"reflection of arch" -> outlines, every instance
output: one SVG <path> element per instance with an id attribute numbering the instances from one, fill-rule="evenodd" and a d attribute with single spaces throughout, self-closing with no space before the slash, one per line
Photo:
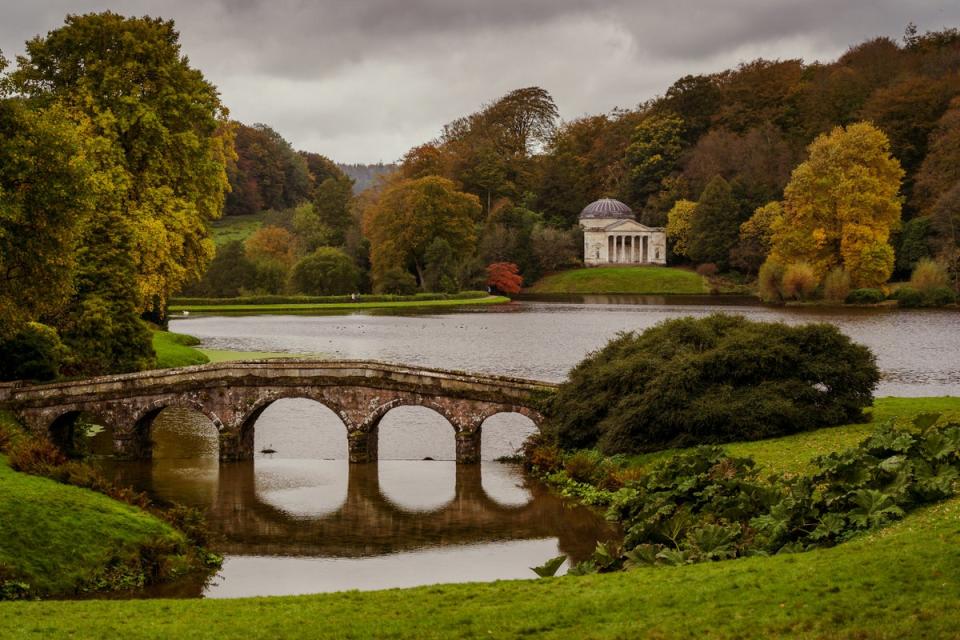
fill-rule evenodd
<path id="1" fill-rule="evenodd" d="M 132 437 L 135 443 L 133 450 L 137 454 L 133 457 L 152 458 L 153 452 L 153 430 L 155 421 L 160 414 L 167 409 L 180 409 L 190 411 L 205 417 L 218 435 L 223 434 L 224 426 L 220 418 L 201 403 L 188 398 L 179 397 L 167 400 L 157 400 L 150 403 L 136 415 L 133 425 Z M 219 437 L 217 447 L 220 450 Z"/>
<path id="2" fill-rule="evenodd" d="M 457 497 L 457 470 L 455 461 L 440 461 L 428 463 L 408 460 L 380 460 L 377 466 L 378 493 L 386 502 L 405 513 L 428 513 L 445 511 Z"/>
<path id="3" fill-rule="evenodd" d="M 72 409 L 63 412 L 56 416 L 49 424 L 47 428 L 47 434 L 51 442 L 68 456 L 81 455 L 88 453 L 113 454 L 113 428 L 111 423 L 103 419 L 101 415 L 84 410 Z M 85 419 L 90 423 L 102 427 L 104 435 L 95 436 L 96 440 L 103 441 L 99 451 L 89 451 L 95 438 L 90 438 L 77 449 L 78 441 L 76 427 L 81 418 Z"/>
<path id="4" fill-rule="evenodd" d="M 279 400 L 296 399 L 303 399 L 313 401 L 331 411 L 344 426 L 348 430 L 348 424 L 344 417 L 343 409 L 336 403 L 318 394 L 313 394 L 297 389 L 289 389 L 260 398 L 248 409 L 240 422 L 240 429 L 239 433 L 241 441 L 253 443 L 254 439 L 255 424 L 266 409 Z"/>
<path id="5" fill-rule="evenodd" d="M 540 431 L 536 421 L 529 415 L 529 411 L 521 411 L 513 408 L 496 411 L 486 416 L 480 426 L 481 435 L 480 456 L 481 460 L 494 460 L 499 457 L 516 455 L 523 443 L 530 435 Z M 489 440 L 491 436 L 498 435 L 502 428 L 496 422 L 489 424 L 491 420 L 501 417 L 507 417 L 511 416 L 520 416 L 526 423 L 521 430 L 521 434 L 517 434 L 517 438 L 513 437 L 518 427 L 508 426 L 509 432 L 502 437 L 507 438 L 510 446 L 513 450 L 507 451 L 505 446 L 503 451 L 498 450 L 487 453 L 491 447 L 491 443 L 484 440 Z"/>
<path id="6" fill-rule="evenodd" d="M 382 414 L 380 418 L 367 433 L 367 438 L 375 440 L 379 459 L 383 459 L 384 455 L 390 458 L 412 460 L 421 460 L 427 457 L 437 460 L 456 460 L 458 430 L 455 424 L 437 407 L 429 403 L 420 404 L 398 403 Z M 386 419 L 390 427 L 386 433 L 383 428 Z"/>

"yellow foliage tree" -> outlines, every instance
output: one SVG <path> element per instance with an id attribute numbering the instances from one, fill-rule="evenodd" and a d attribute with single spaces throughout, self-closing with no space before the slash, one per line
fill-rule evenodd
<path id="1" fill-rule="evenodd" d="M 375 281 L 379 281 L 385 274 L 393 269 L 406 270 L 413 266 L 421 286 L 424 280 L 427 247 L 438 238 L 445 240 L 456 255 L 466 253 L 473 247 L 476 237 L 475 226 L 483 210 L 477 196 L 458 191 L 452 181 L 436 176 L 427 176 L 419 179 L 395 179 L 385 187 L 377 200 L 365 209 L 363 219 L 363 233 L 370 241 L 370 257 Z"/>
<path id="2" fill-rule="evenodd" d="M 666 231 L 668 238 L 672 241 L 673 251 L 676 255 L 688 257 L 691 226 L 697 203 L 689 200 L 682 199 L 677 201 L 668 213 Z"/>
<path id="3" fill-rule="evenodd" d="M 757 208 L 752 216 L 745 222 L 741 224 L 739 235 L 741 241 L 755 243 L 765 253 L 769 253 L 773 242 L 774 229 L 782 217 L 783 211 L 781 203 L 776 200 Z"/>
<path id="4" fill-rule="evenodd" d="M 783 216 L 774 224 L 771 250 L 767 261 L 777 264 L 809 263 L 820 278 L 834 267 L 841 266 L 848 272 L 856 287 L 876 287 L 888 279 L 893 270 L 894 253 L 888 242 L 891 232 L 900 226 L 901 202 L 898 194 L 903 173 L 899 161 L 890 154 L 888 140 L 884 133 L 869 123 L 861 122 L 820 135 L 808 148 L 808 159 L 795 168 L 784 193 Z"/>

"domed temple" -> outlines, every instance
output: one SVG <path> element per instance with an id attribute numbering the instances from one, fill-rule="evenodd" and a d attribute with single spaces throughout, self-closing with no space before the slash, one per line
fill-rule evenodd
<path id="1" fill-rule="evenodd" d="M 648 227 L 637 222 L 634 213 L 626 204 L 612 198 L 604 198 L 588 204 L 580 213 L 579 221 L 584 230 L 584 263 L 589 266 L 612 264 L 666 264 L 666 235 L 663 227 Z"/>

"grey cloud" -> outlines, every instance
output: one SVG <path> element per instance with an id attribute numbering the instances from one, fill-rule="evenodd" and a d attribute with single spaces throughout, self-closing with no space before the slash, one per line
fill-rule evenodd
<path id="1" fill-rule="evenodd" d="M 306 0 L 113 0 L 0 0 L 0 47 L 8 54 L 19 52 L 25 39 L 61 25 L 64 14 L 112 9 L 121 13 L 160 15 L 176 20 L 185 53 L 222 90 L 223 98 L 237 119 L 269 123 L 297 145 L 346 161 L 394 160 L 411 146 L 436 135 L 443 124 L 516 87 L 538 83 L 553 93 L 565 118 L 633 105 L 662 92 L 680 75 L 715 71 L 757 57 L 831 59 L 853 44 L 875 35 L 899 36 L 909 20 L 928 30 L 960 24 L 960 5 L 953 0 L 810 0 L 803 2 L 784 0 L 658 0 L 642 2 L 627 0 L 495 0 L 460 2 L 449 0 L 368 0 L 311 2 Z"/>

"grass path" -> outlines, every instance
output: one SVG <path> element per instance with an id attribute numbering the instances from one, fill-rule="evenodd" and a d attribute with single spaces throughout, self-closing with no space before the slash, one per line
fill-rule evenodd
<path id="1" fill-rule="evenodd" d="M 372 302 L 310 303 L 261 304 L 185 305 L 171 305 L 168 310 L 173 313 L 181 313 L 185 311 L 192 313 L 271 313 L 294 312 L 312 312 L 380 309 L 450 307 L 473 305 L 486 305 L 507 303 L 511 299 L 501 296 L 491 296 L 477 298 Z"/>
<path id="2" fill-rule="evenodd" d="M 704 279 L 695 272 L 677 268 L 632 266 L 634 267 L 600 267 L 569 270 L 546 276 L 527 289 L 525 293 L 554 294 L 699 294 L 708 293 Z"/>

